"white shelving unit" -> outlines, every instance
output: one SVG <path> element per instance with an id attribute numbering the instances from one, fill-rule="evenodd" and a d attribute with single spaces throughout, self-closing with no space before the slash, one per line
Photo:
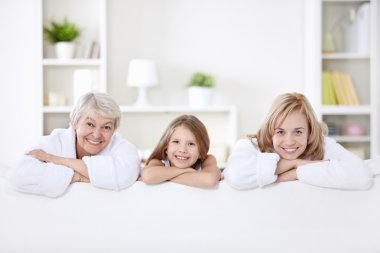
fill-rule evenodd
<path id="1" fill-rule="evenodd" d="M 122 136 L 136 145 L 143 152 L 142 157 L 145 158 L 158 142 L 162 134 L 171 121 L 176 117 L 183 114 L 189 114 L 197 116 L 206 126 L 210 137 L 210 152 L 216 156 L 220 167 L 224 167 L 226 161 L 230 150 L 236 141 L 238 129 L 237 124 L 237 108 L 234 106 L 214 106 L 203 108 L 197 108 L 186 106 L 150 106 L 146 107 L 124 106 L 120 106 L 122 113 L 122 119 L 118 131 Z M 45 127 L 53 128 L 58 127 L 62 127 L 68 124 L 68 118 L 71 110 L 71 106 L 59 107 L 48 106 L 43 108 L 44 116 L 55 122 L 57 125 L 48 125 L 48 122 L 45 122 Z"/>
<path id="2" fill-rule="evenodd" d="M 80 36 L 76 42 L 76 54 L 73 59 L 65 60 L 57 59 L 55 55 L 53 46 L 43 38 L 43 34 L 41 32 L 41 42 L 42 52 L 40 66 L 41 73 L 39 90 L 41 91 L 41 99 L 40 109 L 41 113 L 40 128 L 39 132 L 44 135 L 49 134 L 51 130 L 57 127 L 68 127 L 68 114 L 74 102 L 73 93 L 73 81 L 74 71 L 80 69 L 88 69 L 94 74 L 94 89 L 101 91 L 107 91 L 107 67 L 106 22 L 106 0 L 69 0 L 65 1 L 57 0 L 40 0 L 41 14 L 40 27 L 47 24 L 52 20 L 61 21 L 65 18 L 77 25 L 80 30 Z M 89 58 L 89 49 L 94 41 L 98 42 L 100 46 L 100 54 L 99 58 Z M 51 100 L 55 95 L 56 101 Z"/>
<path id="3" fill-rule="evenodd" d="M 81 35 L 78 41 L 79 48 L 96 40 L 100 42 L 100 59 L 90 59 L 79 51 L 74 59 L 62 60 L 55 58 L 53 47 L 44 39 L 41 32 L 41 49 L 42 47 L 40 66 L 41 73 L 40 80 L 40 112 L 41 117 L 40 124 L 40 133 L 46 135 L 56 128 L 64 128 L 69 126 L 69 114 L 74 103 L 73 88 L 73 72 L 78 69 L 90 69 L 97 74 L 97 90 L 106 92 L 110 90 L 107 83 L 107 51 L 106 38 L 107 0 L 38 0 L 41 7 L 41 14 L 40 27 L 53 19 L 59 21 L 66 17 L 81 29 Z M 182 114 L 191 114 L 197 116 L 206 126 L 210 136 L 212 153 L 217 156 L 219 165 L 222 167 L 228 155 L 229 150 L 237 139 L 237 109 L 233 106 L 212 106 L 205 108 L 195 108 L 187 106 L 175 106 L 151 106 L 147 107 L 121 106 L 122 120 L 118 131 L 122 136 L 136 145 L 141 151 L 145 151 L 144 155 L 156 145 L 163 132 L 171 120 Z M 55 93 L 65 97 L 65 103 L 57 105 L 50 103 L 44 99 L 50 93 Z"/>
<path id="4" fill-rule="evenodd" d="M 305 93 L 309 97 L 318 116 L 322 121 L 335 125 L 337 129 L 337 134 L 331 136 L 347 148 L 359 153 L 366 159 L 377 156 L 379 153 L 378 119 L 379 109 L 378 99 L 379 101 L 378 74 L 379 70 L 377 53 L 378 47 L 378 37 L 377 33 L 378 25 L 377 15 L 378 9 L 377 0 L 334 0 L 305 0 Z M 323 70 L 332 71 L 339 71 L 347 73 L 351 76 L 361 105 L 355 106 L 342 105 L 330 106 L 322 105 L 322 83 L 321 76 Z M 368 2 L 370 7 L 369 30 L 369 47 L 368 52 L 358 52 L 346 49 L 345 34 L 343 29 L 335 28 L 339 22 L 343 23 L 344 18 L 354 15 L 360 6 Z M 330 53 L 322 53 L 322 42 L 323 34 L 327 33 L 328 27 L 333 28 L 329 30 L 335 39 L 336 52 Z M 364 130 L 364 134 L 359 136 L 351 136 L 346 134 L 346 127 L 351 124 L 359 124 Z"/>

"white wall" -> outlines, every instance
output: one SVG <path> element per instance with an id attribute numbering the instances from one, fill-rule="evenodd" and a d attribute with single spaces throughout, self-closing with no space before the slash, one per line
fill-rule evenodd
<path id="1" fill-rule="evenodd" d="M 303 0 L 116 0 L 108 0 L 108 80 L 111 93 L 121 105 L 133 104 L 136 94 L 136 89 L 125 87 L 125 79 L 129 60 L 136 57 L 150 57 L 158 62 L 161 74 L 161 86 L 152 88 L 149 95 L 154 105 L 175 105 L 188 103 L 185 85 L 193 71 L 200 70 L 213 74 L 217 82 L 217 88 L 214 100 L 214 104 L 237 104 L 239 112 L 239 134 L 251 133 L 256 131 L 269 105 L 275 96 L 286 91 L 303 91 Z M 40 10 L 36 0 L 0 0 L 0 28 L 3 35 L 0 50 L 0 104 L 2 120 L 1 128 L 0 161 L 12 164 L 21 153 L 35 141 L 38 136 L 37 122 L 39 118 L 37 111 L 40 104 L 36 87 L 39 79 L 38 57 L 41 52 L 37 42 L 41 33 L 38 21 Z"/>
<path id="2" fill-rule="evenodd" d="M 187 99 L 185 85 L 193 71 L 200 70 L 213 74 L 217 82 L 217 88 L 214 100 L 214 104 L 237 104 L 239 111 L 239 134 L 254 133 L 258 128 L 261 120 L 274 97 L 280 93 L 291 91 L 303 91 L 303 0 L 148 0 L 109 0 L 108 15 L 108 76 L 110 91 L 121 104 L 133 104 L 136 94 L 135 89 L 126 87 L 125 81 L 129 59 L 139 57 L 154 58 L 158 62 L 161 75 L 161 86 L 150 89 L 150 100 L 155 105 L 187 104 Z"/>
<path id="3" fill-rule="evenodd" d="M 0 29 L 1 33 L 0 52 L 0 113 L 1 117 L 0 132 L 0 161 L 12 166 L 19 156 L 24 152 L 26 147 L 30 145 L 36 140 L 37 132 L 37 123 L 38 118 L 37 109 L 38 103 L 36 91 L 38 76 L 37 64 L 36 63 L 39 51 L 37 34 L 41 34 L 36 28 L 37 17 L 39 10 L 35 0 L 0 0 Z"/>

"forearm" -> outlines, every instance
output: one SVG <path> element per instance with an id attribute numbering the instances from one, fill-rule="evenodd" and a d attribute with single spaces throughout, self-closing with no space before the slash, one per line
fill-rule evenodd
<path id="1" fill-rule="evenodd" d="M 296 169 L 300 166 L 302 165 L 316 162 L 317 161 L 313 161 L 301 159 L 288 160 L 284 159 L 281 158 L 278 162 L 275 174 L 278 175 L 279 175 L 291 170 Z"/>
<path id="2" fill-rule="evenodd" d="M 276 182 L 276 183 L 290 181 L 298 180 L 297 176 L 297 172 L 296 169 L 292 169 L 290 170 L 289 170 L 283 173 L 278 175 Z"/>
<path id="3" fill-rule="evenodd" d="M 88 171 L 86 164 L 80 159 L 70 158 L 59 157 L 55 157 L 54 161 L 51 161 L 56 164 L 63 165 L 72 169 L 76 172 L 88 179 L 89 178 Z"/>
<path id="4" fill-rule="evenodd" d="M 88 174 L 88 170 L 86 165 L 82 160 L 73 158 L 68 158 L 55 155 L 48 153 L 41 149 L 35 149 L 28 152 L 27 155 L 33 156 L 35 158 L 43 162 L 50 163 L 48 162 L 53 163 L 57 165 L 62 165 L 68 167 L 72 169 L 76 172 L 82 175 L 87 178 L 89 178 Z"/>
<path id="5" fill-rule="evenodd" d="M 172 179 L 184 173 L 188 172 L 189 171 L 185 169 L 181 169 L 174 167 L 154 166 L 150 166 L 152 167 L 145 167 L 141 173 L 141 177 L 142 181 L 148 184 L 156 184 L 164 182 Z"/>
<path id="6" fill-rule="evenodd" d="M 219 173 L 219 177 L 214 173 L 199 171 L 201 172 L 195 171 L 194 172 L 186 173 L 177 176 L 171 179 L 170 181 L 185 185 L 203 188 L 207 188 L 215 186 L 219 181 L 220 179 L 220 175 Z"/>

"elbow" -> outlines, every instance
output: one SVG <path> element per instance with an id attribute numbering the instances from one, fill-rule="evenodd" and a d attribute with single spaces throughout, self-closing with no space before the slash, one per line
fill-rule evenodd
<path id="1" fill-rule="evenodd" d="M 371 188 L 373 184 L 373 177 L 364 177 L 366 178 L 362 178 L 358 180 L 355 180 L 357 181 L 353 184 L 355 185 L 355 189 L 362 190 L 367 190 Z"/>
<path id="2" fill-rule="evenodd" d="M 26 185 L 28 180 L 27 180 L 25 176 L 20 175 L 20 171 L 19 173 L 18 169 L 14 168 L 9 173 L 8 172 L 7 179 L 10 184 L 11 185 L 17 189 L 19 189 Z"/>
<path id="3" fill-rule="evenodd" d="M 152 173 L 151 174 L 149 170 L 143 169 L 140 176 L 141 176 L 141 179 L 144 183 L 149 185 L 156 184 L 154 175 Z"/>
<path id="4" fill-rule="evenodd" d="M 220 173 L 216 175 L 214 175 L 212 174 L 204 177 L 203 180 L 203 186 L 206 188 L 210 188 L 215 187 L 219 183 L 221 178 L 221 174 Z"/>
<path id="5" fill-rule="evenodd" d="M 224 175 L 224 180 L 226 181 L 228 185 L 235 189 L 239 190 L 243 190 L 248 189 L 242 181 L 242 178 L 239 176 L 233 173 L 228 173 L 228 171 L 226 171 L 226 173 Z"/>

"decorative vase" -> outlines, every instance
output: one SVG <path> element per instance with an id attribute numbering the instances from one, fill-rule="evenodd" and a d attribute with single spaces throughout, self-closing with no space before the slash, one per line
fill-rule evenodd
<path id="1" fill-rule="evenodd" d="M 74 57 L 75 49 L 75 44 L 72 42 L 57 42 L 55 45 L 56 55 L 58 59 L 71 59 Z"/>
<path id="2" fill-rule="evenodd" d="M 189 104 L 189 106 L 194 107 L 204 107 L 209 106 L 211 105 L 212 93 L 212 88 L 208 87 L 205 87 L 193 86 L 188 88 Z"/>

